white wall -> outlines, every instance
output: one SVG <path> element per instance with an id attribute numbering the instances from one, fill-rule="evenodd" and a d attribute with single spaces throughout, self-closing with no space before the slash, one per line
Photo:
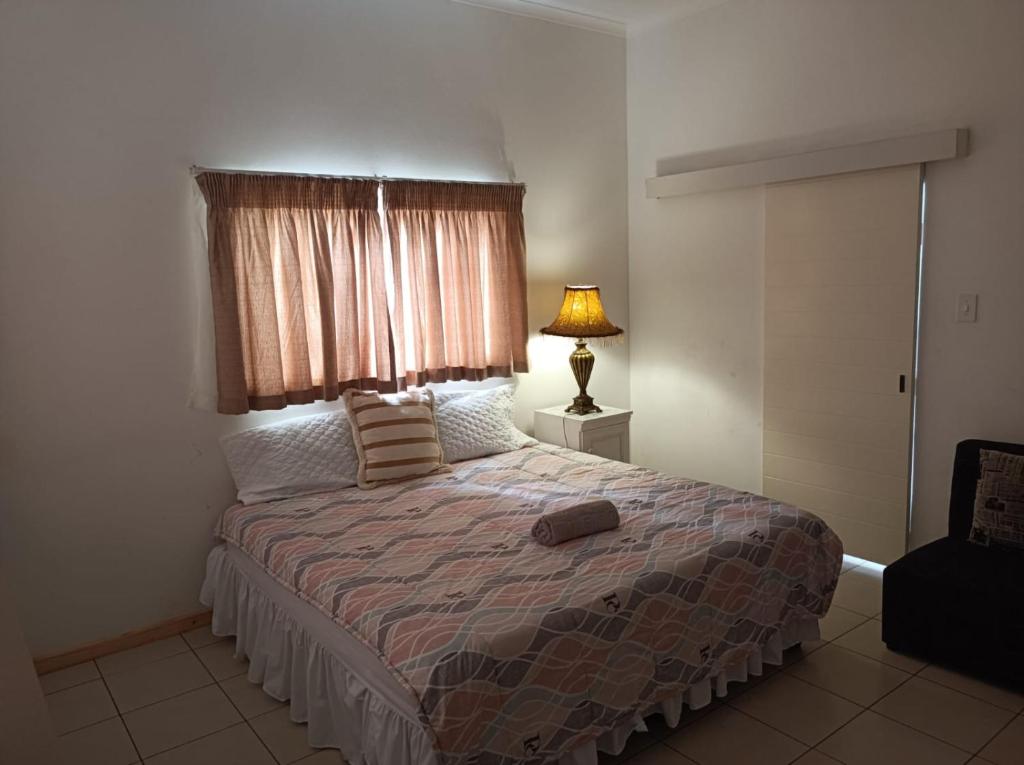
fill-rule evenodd
<path id="1" fill-rule="evenodd" d="M 60 650 L 198 610 L 197 595 L 214 520 L 234 494 L 217 442 L 218 436 L 280 415 L 233 418 L 187 408 L 194 331 L 195 293 L 190 249 L 190 165 L 300 172 L 507 180 L 510 172 L 525 183 L 531 329 L 553 319 L 567 281 L 601 284 L 611 318 L 622 326 L 627 321 L 625 85 L 625 41 L 611 37 L 438 0 L 65 0 L 6 0 L 0 4 L 0 348 L 4 364 L 0 392 L 1 558 L 11 577 L 31 647 L 36 654 Z M 521 378 L 520 420 L 527 425 L 533 408 L 567 401 L 575 393 L 567 362 L 571 341 L 531 342 L 533 372 Z M 601 348 L 591 393 L 609 405 L 628 406 L 627 346 Z M 289 409 L 287 417 L 317 411 L 316 405 Z"/>
<path id="2" fill-rule="evenodd" d="M 945 532 L 952 457 L 956 441 L 970 436 L 1024 442 L 1024 354 L 1020 336 L 1024 321 L 1024 7 L 1020 0 L 733 0 L 715 9 L 630 37 L 628 53 L 630 217 L 631 392 L 634 402 L 658 401 L 658 412 L 638 407 L 633 434 L 635 458 L 659 468 L 757 490 L 760 482 L 763 210 L 760 190 L 749 190 L 656 201 L 643 198 L 643 178 L 679 165 L 680 155 L 725 153 L 741 159 L 752 145 L 770 144 L 783 151 L 861 140 L 868 134 L 966 126 L 972 130 L 973 151 L 967 160 L 930 165 L 922 311 L 917 472 L 912 537 L 914 547 Z M 954 324 L 955 297 L 960 291 L 980 293 L 978 324 Z"/>
<path id="3" fill-rule="evenodd" d="M 24 765 L 50 765 L 57 761 L 56 737 L 47 705 L 27 647 L 5 572 L 0 566 L 0 687 L 4 691 L 0 695 L 0 762 Z"/>

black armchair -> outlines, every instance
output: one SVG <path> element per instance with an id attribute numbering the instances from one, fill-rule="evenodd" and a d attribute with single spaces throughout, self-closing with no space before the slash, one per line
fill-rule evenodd
<path id="1" fill-rule="evenodd" d="M 882 638 L 889 648 L 1010 686 L 1024 688 L 1024 550 L 980 546 L 967 541 L 972 526 L 975 491 L 980 474 L 979 453 L 982 448 L 1024 455 L 1024 445 L 968 439 L 957 445 L 951 491 L 948 536 L 913 551 L 886 568 L 883 575 Z"/>

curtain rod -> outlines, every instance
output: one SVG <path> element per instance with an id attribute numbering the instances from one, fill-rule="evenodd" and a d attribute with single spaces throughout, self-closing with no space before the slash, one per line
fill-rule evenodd
<path id="1" fill-rule="evenodd" d="M 369 176 L 353 175 L 333 175 L 247 170 L 209 168 L 192 164 L 190 171 L 193 177 L 205 172 L 229 174 L 263 175 L 267 176 L 280 175 L 295 177 L 317 178 L 351 180 L 363 180 L 385 182 L 389 181 L 406 182 L 426 182 L 459 183 L 478 185 L 505 185 L 526 187 L 525 183 L 509 181 L 468 181 L 453 179 L 411 178 L 394 177 L 378 175 Z"/>

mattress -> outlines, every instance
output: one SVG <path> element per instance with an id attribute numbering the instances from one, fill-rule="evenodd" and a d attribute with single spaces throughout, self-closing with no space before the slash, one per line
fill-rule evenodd
<path id="1" fill-rule="evenodd" d="M 376 667 L 370 685 L 388 690 L 392 712 L 416 719 L 438 765 L 536 763 L 556 761 L 635 721 L 642 712 L 746 667 L 828 609 L 841 566 L 842 546 L 826 524 L 811 514 L 763 497 L 542 445 L 462 463 L 452 473 L 365 492 L 353 489 L 227 510 L 218 526 L 221 537 L 284 591 L 337 626 L 364 653 L 347 661 Z M 621 528 L 550 548 L 540 547 L 528 535 L 538 515 L 594 496 L 608 498 L 620 508 Z"/>

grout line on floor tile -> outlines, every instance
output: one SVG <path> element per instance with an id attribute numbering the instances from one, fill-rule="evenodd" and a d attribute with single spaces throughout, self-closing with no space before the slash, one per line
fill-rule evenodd
<path id="1" fill-rule="evenodd" d="M 268 751 L 272 760 L 279 765 L 290 765 L 276 757 L 257 730 L 252 726 L 252 721 L 268 715 L 279 710 L 270 710 L 272 711 L 262 713 L 251 719 L 246 719 L 245 722 L 264 748 Z M 308 723 L 299 723 L 307 726 L 307 733 L 306 740 L 308 745 Z M 289 712 L 289 720 L 291 720 L 290 707 L 290 702 L 288 706 Z"/>
<path id="2" fill-rule="evenodd" d="M 967 673 L 963 673 L 938 663 L 929 663 L 926 668 L 932 666 L 952 674 L 957 674 L 969 679 L 976 680 L 991 688 L 1019 695 L 1019 691 L 1007 686 L 994 684 L 983 678 L 975 677 Z M 982 701 L 991 705 L 999 707 L 1007 711 L 1014 712 L 1012 710 L 990 701 L 982 696 L 963 690 L 945 682 L 938 678 L 923 678 L 931 682 L 937 684 L 947 689 L 955 691 L 978 701 Z M 1017 715 L 1024 715 L 1024 707 L 1013 714 Z"/>
<path id="3" fill-rule="evenodd" d="M 192 692 L 219 685 L 216 680 L 211 680 L 211 682 L 171 695 L 156 701 L 151 702 L 141 706 L 133 708 L 122 713 L 117 705 L 116 701 L 114 701 L 115 706 L 118 710 L 118 714 L 122 716 L 133 713 L 170 700 L 178 698 Z"/>
<path id="4" fill-rule="evenodd" d="M 115 707 L 115 715 L 91 722 L 90 723 L 55 734 L 57 738 L 61 738 L 70 734 L 75 733 L 102 723 L 107 722 L 120 716 L 116 711 L 116 705 Z"/>
<path id="5" fill-rule="evenodd" d="M 92 677 L 78 681 L 64 687 L 49 691 L 43 691 L 44 698 L 60 692 L 81 686 L 101 678 L 102 676 L 97 667 L 97 673 L 98 677 Z M 63 670 L 54 670 L 56 671 L 36 675 L 37 680 L 41 682 L 44 677 Z M 91 663 L 95 664 L 93 660 L 89 660 L 63 669 L 69 669 L 86 664 Z"/>
<path id="6" fill-rule="evenodd" d="M 197 687 L 152 703 L 131 710 L 124 714 L 130 714 L 143 709 L 183 696 L 189 693 L 211 687 L 216 686 L 236 711 L 238 711 L 227 694 L 220 686 L 218 681 L 215 680 L 203 664 L 203 667 L 211 677 L 211 682 L 205 685 Z M 224 727 L 195 738 L 184 741 L 172 747 L 155 752 L 149 755 L 149 757 L 154 757 L 160 754 L 174 750 L 203 739 L 221 732 L 237 725 L 241 723 L 235 721 Z M 139 758 L 139 762 L 144 762 L 140 751 L 135 743 L 128 726 L 119 710 L 118 711 L 119 715 L 133 745 Z M 188 652 L 195 654 L 194 650 L 187 640 L 185 642 L 188 647 Z M 242 722 L 246 722 L 243 715 L 239 712 L 239 716 L 242 717 Z M 184 640 L 183 632 L 178 634 Z M 112 693 L 110 698 L 113 700 Z M 202 664 L 201 659 L 199 664 Z M 195 657 L 199 660 L 198 656 Z M 272 755 L 270 756 L 274 759 Z M 116 709 L 116 701 L 115 706 Z"/>
<path id="7" fill-rule="evenodd" d="M 113 654 L 99 657 L 92 661 L 96 662 L 97 670 L 102 677 L 114 676 L 135 671 L 145 666 L 176 657 L 188 652 L 187 650 L 179 650 L 177 652 L 151 659 L 146 660 L 123 669 L 118 669 L 114 671 L 104 670 L 100 663 L 102 659 L 117 655 L 125 651 L 120 651 Z M 149 643 L 144 643 L 132 649 L 125 650 L 133 650 L 144 647 L 158 641 L 152 641 Z M 182 637 L 182 641 L 188 646 L 187 641 Z M 170 638 L 164 638 L 161 640 L 167 640 Z M 176 635 L 178 638 L 182 635 Z"/>
<path id="8" fill-rule="evenodd" d="M 277 759 L 267 745 L 252 726 L 250 721 L 242 711 L 240 710 L 231 697 L 224 689 L 222 685 L 222 681 L 215 679 L 215 683 L 241 718 L 243 724 L 247 727 L 275 763 Z M 219 638 L 219 640 L 230 640 L 234 641 L 237 650 L 237 636 L 227 636 Z M 189 649 L 202 665 L 202 662 L 196 651 L 196 648 L 189 644 Z M 234 679 L 237 675 L 231 678 L 225 678 L 224 680 Z M 288 704 L 290 708 L 290 699 Z M 260 689 L 262 693 L 262 685 Z"/>
<path id="9" fill-rule="evenodd" d="M 869 711 L 869 708 L 862 707 L 854 716 L 812 747 L 811 748 L 812 750 L 821 751 L 816 748 L 837 734 Z M 830 755 L 826 755 L 835 759 L 839 759 Z"/>
<path id="10" fill-rule="evenodd" d="M 791 735 L 780 730 L 739 709 L 733 709 L 736 711 L 754 721 L 772 729 L 801 746 L 805 747 L 804 751 L 801 755 L 805 754 L 808 749 L 813 748 L 803 742 L 796 739 Z"/>
<path id="11" fill-rule="evenodd" d="M 889 715 L 882 711 L 872 708 L 869 710 L 881 717 L 910 729 L 931 739 L 951 747 L 965 754 L 973 755 L 975 753 L 958 745 L 943 739 L 941 739 L 930 733 Z"/>
<path id="12" fill-rule="evenodd" d="M 58 738 L 74 733 L 110 720 L 116 717 L 120 719 L 120 712 L 107 685 L 105 680 L 102 675 L 98 678 L 93 678 L 87 682 L 94 682 L 98 680 L 102 681 L 115 712 L 112 716 L 97 720 L 86 725 L 81 726 L 56 734 Z M 71 689 L 63 689 L 54 693 L 59 693 L 65 690 Z M 84 683 L 78 685 L 84 685 Z"/>
<path id="13" fill-rule="evenodd" d="M 987 740 L 983 743 L 981 747 L 972 753 L 975 757 L 980 757 L 980 753 L 996 738 L 1012 724 L 1020 718 L 1023 715 L 1019 714 L 1010 719 L 1006 724 L 1001 727 Z"/>
<path id="14" fill-rule="evenodd" d="M 870 618 L 866 618 L 865 620 L 836 635 L 833 639 L 826 641 L 822 641 L 826 644 L 833 644 L 840 638 L 845 636 L 851 632 L 862 627 L 870 621 Z M 860 616 L 864 616 L 864 615 L 854 611 L 849 611 Z"/>
<path id="15" fill-rule="evenodd" d="M 910 670 L 903 667 L 894 665 L 853 648 L 848 648 L 837 643 L 838 639 L 863 626 L 869 622 L 863 622 L 847 632 L 841 634 L 831 641 L 826 641 L 826 644 L 835 644 L 837 648 L 842 648 L 847 651 L 857 654 L 863 657 L 913 676 L 917 676 L 923 671 L 931 665 L 916 656 L 895 651 L 891 651 L 885 643 L 880 641 L 885 648 L 898 656 L 905 657 L 923 663 L 917 670 Z"/>
<path id="16" fill-rule="evenodd" d="M 236 726 L 240 724 L 237 720 L 223 727 L 195 738 L 184 741 L 172 747 L 155 752 L 148 756 L 151 758 L 161 754 L 175 750 L 187 745 L 194 743 L 210 736 L 215 735 L 223 731 Z M 163 700 L 165 701 L 173 698 L 177 698 L 193 691 L 199 690 L 210 687 L 210 685 L 216 686 L 232 706 L 237 710 L 227 693 L 220 687 L 218 682 L 214 679 L 213 683 L 196 688 L 181 694 L 176 695 Z M 243 715 L 239 712 L 239 716 L 242 717 L 242 723 L 246 722 Z M 136 750 L 140 755 L 140 762 L 144 762 L 139 752 L 136 746 Z M 189 651 L 194 652 L 190 644 L 189 646 Z M 276 757 L 275 759 L 271 753 L 271 758 L 276 761 Z M 127 723 L 125 725 L 126 731 L 128 728 Z M 183 633 L 181 638 L 184 640 Z M 157 704 L 162 702 L 153 702 Z M 144 707 L 140 707 L 139 709 L 146 708 Z M 145 706 L 153 706 L 151 704 Z M 129 729 L 129 736 L 131 735 Z M 137 710 L 132 710 L 133 712 Z"/>
<path id="17" fill-rule="evenodd" d="M 816 685 L 805 680 L 802 681 L 820 690 L 822 690 L 837 696 L 842 699 L 851 703 L 860 708 L 857 714 L 852 718 L 835 730 L 830 733 L 830 734 L 810 748 L 814 749 L 826 740 L 839 733 L 844 728 L 853 723 L 857 719 L 865 713 L 869 711 L 875 712 L 877 714 L 881 714 L 872 708 L 872 707 L 880 702 L 907 682 L 913 676 L 908 674 L 909 675 L 894 687 L 873 702 L 870 706 L 865 706 L 842 695 Z M 924 734 L 934 739 L 935 737 L 928 734 Z M 795 679 L 801 679 L 795 676 L 791 676 Z M 881 662 L 877 662 L 877 660 L 871 659 L 874 661 L 881 664 Z M 842 646 L 835 646 L 838 648 L 842 648 Z M 904 724 L 907 728 L 911 727 Z M 846 651 L 850 649 L 842 649 Z M 862 656 L 860 653 L 856 655 Z M 863 657 L 867 659 L 871 657 Z M 833 641 L 827 641 L 830 643 Z M 892 719 L 887 717 L 886 719 Z"/>
<path id="18" fill-rule="evenodd" d="M 796 743 L 804 749 L 797 758 L 804 756 L 812 747 L 794 738 L 789 734 L 757 718 L 752 716 L 741 710 L 726 704 L 723 704 L 718 707 L 729 706 L 730 710 L 744 716 L 758 724 L 763 725 Z M 676 749 L 667 743 L 667 738 L 663 743 L 674 752 L 689 758 L 693 760 L 692 756 L 686 754 Z M 712 714 L 718 710 L 713 710 L 708 714 Z M 679 730 L 681 730 L 686 726 L 680 726 Z M 627 760 L 623 765 L 629 765 Z M 706 715 L 700 719 L 704 719 L 709 715 Z M 633 760 L 634 755 L 629 758 Z"/>
<path id="19" fill-rule="evenodd" d="M 125 731 L 136 754 L 137 760 L 140 764 L 143 760 L 141 753 L 124 719 L 120 709 L 108 685 L 106 676 L 99 670 L 100 679 L 103 683 L 117 714 L 117 718 Z"/>
<path id="20" fill-rule="evenodd" d="M 980 749 L 975 752 L 939 738 L 928 732 L 920 729 L 906 722 L 897 719 L 879 710 L 874 708 L 878 704 L 912 679 L 909 677 L 891 690 L 875 701 L 868 709 L 874 713 L 888 720 L 899 724 L 909 729 L 926 736 L 931 739 L 952 747 L 962 752 L 975 755 L 982 750 Z M 968 698 L 972 698 L 976 701 L 982 701 L 959 691 L 949 688 L 938 683 L 933 683 L 939 685 L 947 690 L 953 691 Z M 921 678 L 927 682 L 934 682 L 925 678 Z M 917 673 L 913 673 L 912 677 L 916 677 Z M 986 746 L 990 742 L 986 742 L 982 749 Z M 1003 726 L 999 732 L 1000 732 L 1007 726 Z M 988 705 L 995 707 L 995 705 L 990 704 Z"/>
<path id="21" fill-rule="evenodd" d="M 641 754 L 648 751 L 656 746 L 664 744 L 664 740 L 659 739 L 649 742 L 647 745 L 643 746 L 620 763 L 617 765 L 629 765 L 629 763 L 633 761 Z M 629 740 L 627 737 L 627 747 Z M 629 737 L 632 737 L 632 732 Z"/>
<path id="22" fill-rule="evenodd" d="M 120 719 L 120 715 L 114 715 L 116 716 L 109 717 L 89 723 L 89 724 L 66 731 L 62 733 L 55 733 L 55 739 L 58 740 L 69 736 L 110 722 L 116 719 Z"/>
<path id="23" fill-rule="evenodd" d="M 279 762 L 264 740 L 260 737 L 257 731 L 253 727 L 250 720 L 246 719 L 243 721 L 252 734 L 253 734 L 260 745 L 268 754 L 273 762 Z"/>
<path id="24" fill-rule="evenodd" d="M 187 740 L 168 748 L 151 753 L 148 757 L 151 758 L 158 756 L 157 755 L 172 751 L 214 735 L 241 724 L 237 721 L 234 722 L 198 737 Z"/>
<path id="25" fill-rule="evenodd" d="M 874 711 L 873 707 L 892 694 L 908 682 L 914 675 L 909 673 L 905 673 L 907 676 L 891 689 L 873 702 L 864 708 Z"/>

